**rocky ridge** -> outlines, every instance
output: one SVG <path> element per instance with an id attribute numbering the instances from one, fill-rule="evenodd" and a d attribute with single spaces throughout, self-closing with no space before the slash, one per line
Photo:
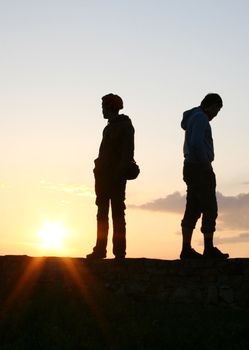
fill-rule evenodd
<path id="1" fill-rule="evenodd" d="M 212 261 L 208 260 L 200 261 L 183 261 L 177 260 L 171 261 L 147 259 L 128 259 L 119 265 L 112 260 L 107 260 L 94 262 L 86 264 L 103 282 L 104 286 L 109 290 L 116 294 L 123 295 L 128 295 L 136 299 L 144 298 L 151 299 L 162 299 L 170 303 L 185 303 L 189 304 L 194 303 L 201 304 L 224 305 L 236 307 L 249 307 L 249 259 L 243 259 L 239 258 L 222 261 Z"/>

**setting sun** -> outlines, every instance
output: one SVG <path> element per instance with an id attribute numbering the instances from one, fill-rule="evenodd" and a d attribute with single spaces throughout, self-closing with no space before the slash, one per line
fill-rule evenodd
<path id="1" fill-rule="evenodd" d="M 43 224 L 43 225 L 42 229 L 38 232 L 38 235 L 40 239 L 42 247 L 46 249 L 55 249 L 59 250 L 63 248 L 63 243 L 64 239 L 68 232 L 66 228 L 64 227 L 62 222 L 52 222 L 48 221 Z"/>

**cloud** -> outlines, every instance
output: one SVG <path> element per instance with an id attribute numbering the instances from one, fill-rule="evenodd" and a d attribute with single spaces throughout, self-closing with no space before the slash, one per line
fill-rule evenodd
<path id="1" fill-rule="evenodd" d="M 221 193 L 217 193 L 217 197 L 219 206 L 219 221 L 223 228 L 224 229 L 240 230 L 244 230 L 249 231 L 249 193 L 238 194 L 237 196 L 225 196 Z"/>
<path id="2" fill-rule="evenodd" d="M 67 184 L 63 183 L 59 184 L 54 184 L 50 182 L 44 181 L 46 180 L 41 180 L 40 183 L 42 186 L 44 188 L 48 190 L 60 192 L 63 192 L 69 194 L 78 196 L 93 197 L 94 195 L 93 190 L 88 187 L 82 184 L 73 184 L 75 183 Z"/>
<path id="3" fill-rule="evenodd" d="M 235 243 L 242 243 L 249 242 L 249 233 L 240 233 L 240 234 L 233 236 L 221 238 L 219 237 L 215 237 L 215 243 L 218 244 Z"/>
<path id="4" fill-rule="evenodd" d="M 180 192 L 174 192 L 174 193 L 167 196 L 163 198 L 156 199 L 156 200 L 143 204 L 139 206 L 131 206 L 137 208 L 154 211 L 158 211 L 174 213 L 182 213 L 184 209 L 186 198 L 185 200 L 185 195 L 181 195 Z"/>
<path id="5" fill-rule="evenodd" d="M 217 198 L 219 209 L 218 223 L 222 229 L 237 230 L 249 231 L 249 193 L 245 193 L 239 194 L 235 196 L 226 196 L 219 192 L 217 192 Z M 139 206 L 132 206 L 134 207 L 146 210 L 164 212 L 180 214 L 183 214 L 185 206 L 186 196 L 181 194 L 180 192 L 175 192 L 165 197 L 157 199 L 153 201 L 143 204 Z"/>

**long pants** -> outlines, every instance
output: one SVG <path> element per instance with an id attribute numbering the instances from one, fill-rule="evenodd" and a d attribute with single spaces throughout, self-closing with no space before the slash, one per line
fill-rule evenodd
<path id="1" fill-rule="evenodd" d="M 126 180 L 122 179 L 114 179 L 110 176 L 98 175 L 95 174 L 95 186 L 97 211 L 97 241 L 94 250 L 104 255 L 106 254 L 107 238 L 108 237 L 109 221 L 108 217 L 110 204 L 111 205 L 113 225 L 113 254 L 118 257 L 124 257 L 126 253 L 126 233 L 125 210 L 126 207 L 124 202 L 125 198 Z"/>
<path id="2" fill-rule="evenodd" d="M 195 164 L 185 163 L 183 170 L 183 178 L 187 185 L 187 190 L 186 207 L 183 219 L 181 225 L 186 228 L 194 229 L 197 221 L 202 214 L 201 232 L 205 235 L 205 233 L 210 233 L 215 231 L 216 221 L 218 214 L 218 210 L 216 196 L 216 180 L 215 175 L 211 167 L 209 168 L 204 168 L 199 165 Z"/>

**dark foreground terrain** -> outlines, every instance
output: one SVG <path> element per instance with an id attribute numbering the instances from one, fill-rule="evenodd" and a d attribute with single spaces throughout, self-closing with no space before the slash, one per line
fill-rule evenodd
<path id="1" fill-rule="evenodd" d="M 108 260 L 88 263 L 83 259 L 45 258 L 34 258 L 23 256 L 0 256 L 0 350 L 26 350 L 53 349 L 64 350 L 99 349 L 129 349 L 133 350 L 154 349 L 203 349 L 221 349 L 232 350 L 249 349 L 249 259 L 233 259 L 223 262 L 189 262 L 140 259 L 128 259 L 123 263 L 119 264 L 112 260 Z"/>

